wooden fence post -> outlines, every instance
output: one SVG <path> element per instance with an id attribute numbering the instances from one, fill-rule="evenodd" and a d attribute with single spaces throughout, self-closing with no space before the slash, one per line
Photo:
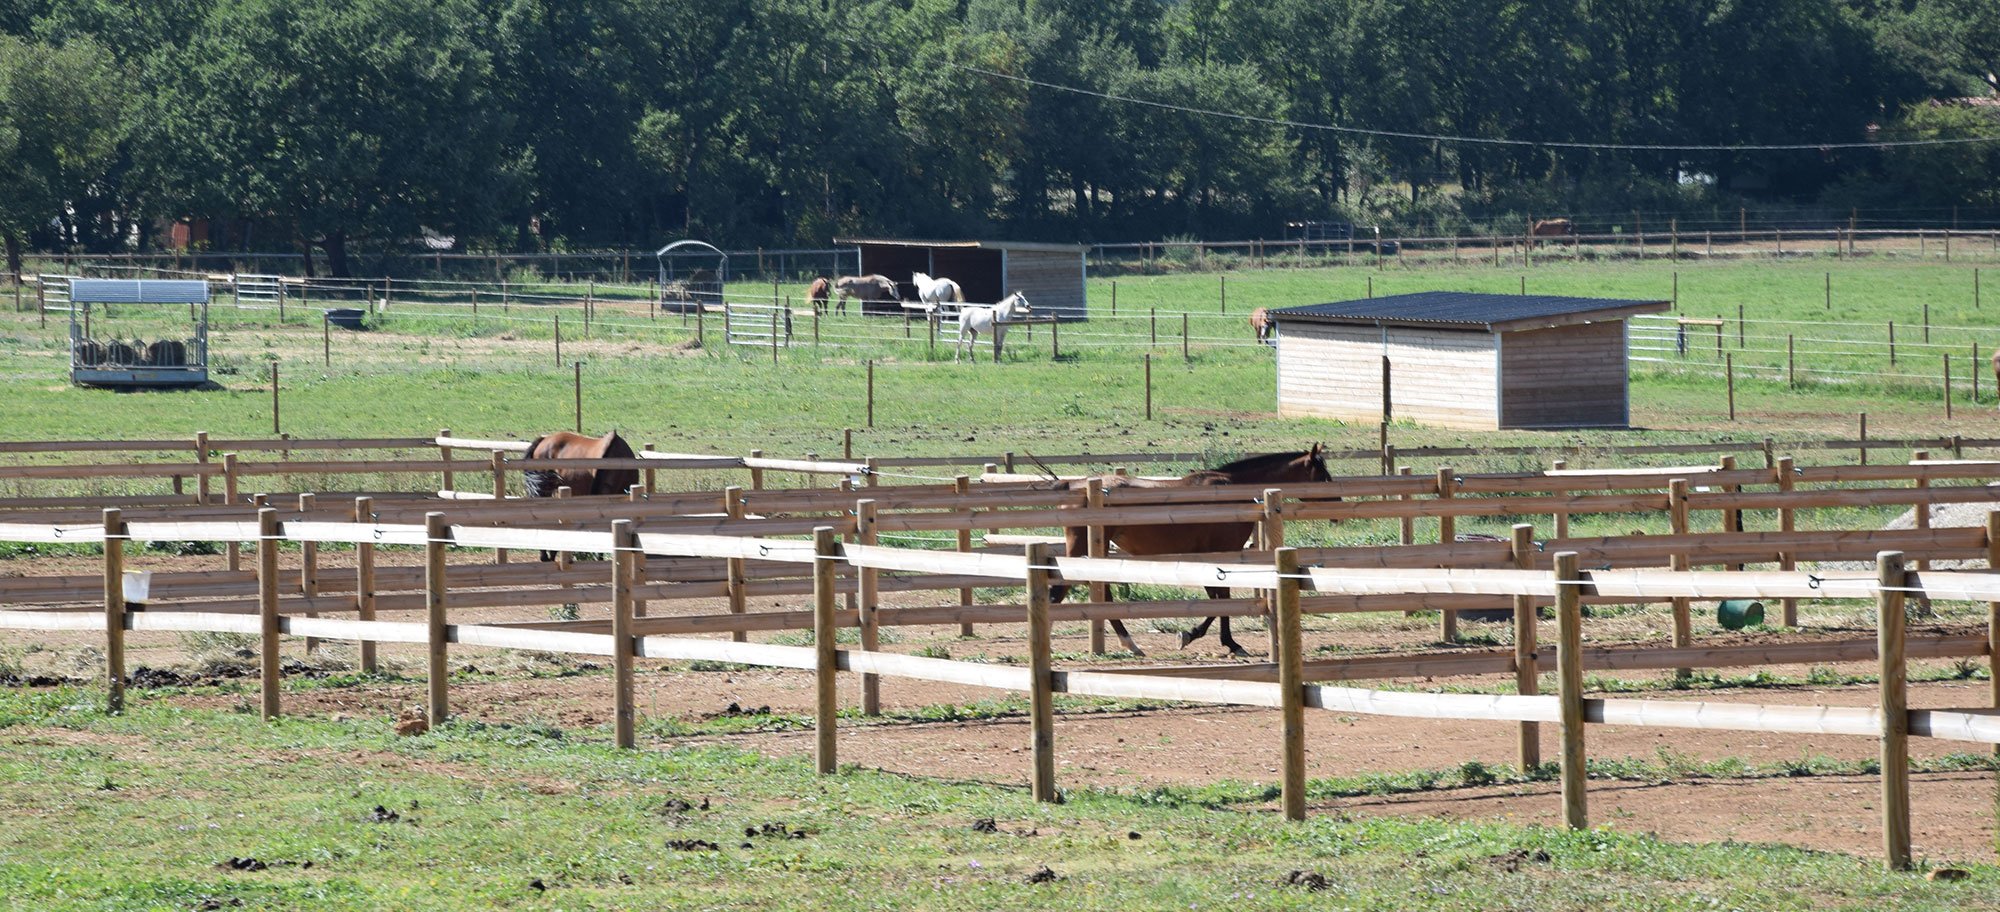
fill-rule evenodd
<path id="1" fill-rule="evenodd" d="M 1780 493 L 1790 493 L 1795 486 L 1794 459 L 1790 456 L 1778 457 L 1775 470 L 1777 486 Z M 1798 599 L 1786 598 L 1781 601 L 1782 623 L 1785 627 L 1798 627 Z M 1788 507 L 1779 509 L 1780 532 L 1787 533 L 1795 531 L 1795 509 Z M 1779 570 L 1788 572 L 1797 568 L 1791 552 L 1785 551 L 1778 554 Z"/>
<path id="2" fill-rule="evenodd" d="M 373 543 L 363 542 L 356 544 L 356 604 L 358 621 L 373 621 L 376 617 L 375 573 L 375 552 Z M 375 640 L 364 639 L 359 642 L 359 668 L 363 674 L 374 674 L 377 669 L 377 650 Z M 372 497 L 357 497 L 354 504 L 353 521 L 357 523 L 374 523 Z"/>
<path id="3" fill-rule="evenodd" d="M 764 489 L 764 469 L 753 464 L 749 469 L 749 473 L 752 491 L 760 491 Z M 761 459 L 763 455 L 762 449 L 753 449 L 748 452 L 751 459 Z"/>
<path id="4" fill-rule="evenodd" d="M 425 601 L 427 620 L 427 719 L 435 727 L 448 719 L 447 617 L 446 608 L 446 545 L 451 533 L 443 512 L 432 511 L 425 514 L 426 544 Z"/>
<path id="5" fill-rule="evenodd" d="M 125 635 L 127 607 L 123 592 L 124 559 L 123 546 L 128 537 L 120 509 L 110 508 L 103 510 L 103 588 L 106 636 L 107 712 L 118 713 L 123 711 L 125 703 Z"/>
<path id="6" fill-rule="evenodd" d="M 1912 511 L 1914 528 L 1918 530 L 1929 530 L 1932 526 L 1931 505 L 1925 501 L 1918 501 L 1912 505 Z M 1930 453 L 1926 450 L 1915 450 L 1910 458 L 1913 463 L 1929 462 Z M 1920 475 L 1913 479 L 1913 489 L 1927 489 L 1931 486 L 1929 479 Z M 1931 570 L 1931 565 L 1929 559 L 1918 559 L 1916 569 L 1921 572 Z"/>
<path id="7" fill-rule="evenodd" d="M 1274 552 L 1286 547 L 1285 522 L 1282 510 L 1284 495 L 1283 489 L 1267 488 L 1261 492 L 1262 515 L 1258 525 L 1258 545 L 1261 549 Z M 1277 594 L 1275 590 L 1264 594 L 1268 600 L 1266 620 L 1273 660 L 1278 662 L 1279 648 L 1279 622 L 1276 605 Z"/>
<path id="8" fill-rule="evenodd" d="M 822 526 L 814 529 L 815 557 L 813 567 L 814 595 L 815 687 L 815 763 L 818 774 L 830 774 L 835 771 L 837 762 L 836 726 L 838 705 L 836 685 L 837 663 L 835 618 L 836 596 L 835 562 L 839 557 L 839 547 L 832 527 Z"/>
<path id="9" fill-rule="evenodd" d="M 494 500 L 506 500 L 506 453 L 501 450 L 492 450 L 492 455 L 488 461 L 494 473 Z M 494 548 L 494 564 L 506 564 L 506 548 Z"/>
<path id="10" fill-rule="evenodd" d="M 1456 613 L 1448 608 L 1442 608 L 1440 612 L 1439 637 L 1442 642 L 1449 643 L 1455 642 L 1458 634 L 1458 619 Z M 1449 467 L 1439 467 L 1436 475 L 1437 497 L 1440 501 L 1452 499 L 1455 480 L 1453 470 Z M 1455 518 L 1449 515 L 1440 515 L 1438 519 L 1438 539 L 1440 544 L 1449 546 L 1455 542 Z"/>
<path id="11" fill-rule="evenodd" d="M 300 593 L 304 598 L 311 599 L 318 597 L 318 571 L 317 560 L 318 542 L 302 541 L 301 546 L 301 566 L 299 578 Z M 298 495 L 297 507 L 302 519 L 309 519 L 316 506 L 316 496 L 307 491 Z M 310 656 L 318 650 L 319 639 L 308 635 L 305 639 L 305 652 Z M 308 618 L 316 618 L 319 614 L 309 611 L 303 615 Z"/>
<path id="12" fill-rule="evenodd" d="M 612 665 L 614 681 L 614 730 L 616 746 L 627 749 L 635 747 L 636 712 L 634 702 L 634 670 L 635 640 L 633 630 L 634 616 L 633 573 L 637 544 L 632 522 L 626 518 L 612 521 L 612 634 L 613 642 Z"/>
<path id="13" fill-rule="evenodd" d="M 1299 568 L 1296 549 L 1279 547 L 1274 550 L 1274 562 L 1277 575 L 1273 624 L 1275 649 L 1281 699 L 1282 782 L 1281 799 L 1286 820 L 1304 820 L 1306 794 L 1304 694 Z"/>
<path id="14" fill-rule="evenodd" d="M 967 526 L 957 530 L 957 552 L 970 553 L 972 535 L 969 522 L 974 511 L 967 510 L 962 513 L 968 521 Z M 967 497 L 970 492 L 969 476 L 959 475 L 954 478 L 954 492 L 961 498 Z M 960 587 L 959 592 L 959 605 L 964 609 L 974 604 L 974 591 L 972 587 Z M 961 621 L 959 635 L 963 637 L 975 636 L 974 626 L 970 621 Z"/>
<path id="15" fill-rule="evenodd" d="M 658 491 L 656 474 L 657 470 L 652 468 L 648 468 L 644 470 L 644 482 L 647 492 Z M 655 445 L 651 443 L 647 443 L 642 446 L 642 451 L 649 453 L 655 451 Z"/>
<path id="16" fill-rule="evenodd" d="M 277 512 L 274 508 L 265 507 L 258 510 L 259 531 L 257 544 L 260 630 L 260 692 L 263 718 L 268 721 L 277 719 L 281 713 L 280 690 L 278 547 L 277 542 L 280 534 Z"/>
<path id="17" fill-rule="evenodd" d="M 1538 642 L 1538 614 L 1534 599 L 1529 596 L 1515 596 L 1514 601 L 1514 659 L 1517 693 L 1531 696 L 1539 693 Z M 1518 765 L 1523 775 L 1530 775 L 1541 763 L 1539 723 L 1523 722 L 1519 724 Z M 1533 570 L 1534 561 L 1533 524 L 1515 524 L 1512 529 L 1511 550 L 1515 569 Z"/>
<path id="18" fill-rule="evenodd" d="M 1909 738 L 1905 652 L 1905 595 L 1900 589 L 1907 583 L 1902 552 L 1888 551 L 1878 553 L 1878 650 L 1882 731 L 1880 757 L 1882 780 L 1882 816 L 1886 866 L 1891 870 L 1908 870 L 1911 860 Z"/>
<path id="19" fill-rule="evenodd" d="M 2000 601 L 1988 602 L 1988 627 L 1987 636 L 1990 704 L 1996 709 L 2000 709 Z M 1985 531 L 1989 571 L 2000 569 L 2000 511 L 1990 511 L 1987 516 Z M 1994 752 L 2000 756 L 2000 745 L 1995 745 Z"/>
<path id="20" fill-rule="evenodd" d="M 1586 784 L 1585 728 L 1583 709 L 1583 665 L 1581 651 L 1581 609 L 1578 556 L 1576 552 L 1559 552 L 1552 558 L 1557 589 L 1556 602 L 1558 629 L 1558 689 L 1560 709 L 1560 769 L 1561 793 L 1565 824 L 1573 830 L 1588 827 Z"/>
<path id="21" fill-rule="evenodd" d="M 1151 358 L 1151 353 L 1142 354 L 1145 413 L 1145 419 L 1149 421 L 1153 420 L 1153 388 Z"/>
<path id="22" fill-rule="evenodd" d="M 1104 507 L 1103 479 L 1094 475 L 1086 479 L 1086 508 L 1093 518 L 1087 525 L 1087 556 L 1093 558 L 1103 558 L 1108 556 L 1108 544 L 1103 526 L 1095 521 L 1095 517 Z M 1102 655 L 1106 652 L 1105 635 L 1105 621 L 1094 618 L 1089 622 L 1089 643 L 1091 655 Z M 1103 603 L 1109 600 L 1108 584 L 1094 580 L 1088 587 L 1089 600 L 1095 603 Z"/>
<path id="23" fill-rule="evenodd" d="M 1689 535 L 1688 480 L 1683 477 L 1669 480 L 1668 492 L 1671 532 L 1676 538 Z M 1692 629 L 1690 599 L 1683 597 L 1671 598 L 1673 633 L 1673 645 L 1677 648 L 1691 647 Z M 1683 546 L 1676 549 L 1669 557 L 1670 569 L 1676 571 L 1690 570 L 1690 559 L 1687 549 Z M 1692 668 L 1675 668 L 1676 677 L 1683 680 L 1692 676 Z"/>
<path id="24" fill-rule="evenodd" d="M 866 362 L 866 426 L 872 429 L 875 425 L 875 402 L 874 361 L 871 359 Z"/>
<path id="25" fill-rule="evenodd" d="M 454 472 L 448 464 L 442 473 L 442 490 L 450 491 L 455 490 L 454 479 Z M 452 460 L 453 448 L 440 444 L 438 448 L 441 460 L 449 464 Z M 438 438 L 449 438 L 451 433 L 449 428 L 441 428 L 438 433 Z"/>
<path id="26" fill-rule="evenodd" d="M 206 467 L 210 461 L 209 434 L 205 431 L 195 433 L 196 462 L 204 468 L 196 479 L 198 503 L 204 505 L 211 502 L 211 482 Z"/>
<path id="27" fill-rule="evenodd" d="M 1743 531 L 1743 511 L 1735 509 L 1721 510 L 1721 524 L 1723 532 L 1732 533 Z M 1722 455 L 1718 461 L 1718 468 L 1723 471 L 1733 471 L 1738 467 L 1735 455 Z M 1720 486 L 1724 494 L 1736 494 L 1741 492 L 1741 485 L 1730 484 Z M 1731 570 L 1742 571 L 1745 565 L 1740 563 L 1728 565 Z"/>
<path id="28" fill-rule="evenodd" d="M 729 614 L 742 615 L 747 612 L 747 599 L 746 594 L 747 582 L 746 561 L 742 558 L 729 558 L 725 560 L 726 570 L 726 588 Z M 732 520 L 742 520 L 745 516 L 742 488 L 730 486 L 723 493 L 725 515 Z M 730 639 L 735 642 L 747 642 L 747 632 L 741 629 L 731 630 Z"/>
<path id="29" fill-rule="evenodd" d="M 1733 352 L 1725 357 L 1728 412 L 1728 419 L 1733 423 L 1736 419 L 1736 403 L 1733 363 Z"/>
<path id="30" fill-rule="evenodd" d="M 1028 647 L 1030 654 L 1030 716 L 1032 763 L 1031 794 L 1036 801 L 1053 803 L 1059 801 L 1055 783 L 1055 763 L 1053 734 L 1052 649 L 1050 621 L 1049 567 L 1050 553 L 1047 543 L 1035 542 L 1026 546 L 1026 593 L 1028 636 Z"/>
<path id="31" fill-rule="evenodd" d="M 237 501 L 239 493 L 238 458 L 235 453 L 223 453 L 225 503 L 233 506 Z M 226 544 L 227 566 L 230 571 L 241 571 L 241 548 L 240 543 L 233 541 Z"/>
<path id="32" fill-rule="evenodd" d="M 860 596 L 859 612 L 861 649 L 872 653 L 880 650 L 878 609 L 879 605 L 878 571 L 873 568 L 860 568 L 859 590 Z M 856 540 L 861 545 L 876 545 L 878 541 L 876 516 L 877 502 L 872 499 L 863 499 L 856 502 Z M 880 675 L 867 673 L 862 676 L 862 709 L 865 716 L 876 716 L 880 714 Z"/>

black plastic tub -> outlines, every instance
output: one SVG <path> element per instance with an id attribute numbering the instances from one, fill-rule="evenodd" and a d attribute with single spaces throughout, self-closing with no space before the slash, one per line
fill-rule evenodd
<path id="1" fill-rule="evenodd" d="M 360 330 L 365 329 L 364 325 L 365 311 L 361 309 L 344 308 L 326 310 L 326 319 L 331 325 L 352 330 Z"/>

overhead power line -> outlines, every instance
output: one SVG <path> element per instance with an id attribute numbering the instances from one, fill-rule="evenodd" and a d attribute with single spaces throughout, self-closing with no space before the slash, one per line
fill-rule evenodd
<path id="1" fill-rule="evenodd" d="M 1294 120 L 1187 106 L 1060 84 L 949 61 L 947 65 L 973 73 L 1062 92 L 1183 113 L 1306 130 L 1365 136 L 1483 145 L 1610 151 L 1676 152 L 1741 152 L 1814 151 L 1960 145 L 2000 142 L 2000 135 L 1954 138 L 1766 144 L 1647 144 L 1538 140 L 1468 136 L 1374 129 Z"/>

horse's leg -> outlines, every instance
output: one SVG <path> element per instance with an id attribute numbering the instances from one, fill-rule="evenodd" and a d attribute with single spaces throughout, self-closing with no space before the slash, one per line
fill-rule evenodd
<path id="1" fill-rule="evenodd" d="M 1225 615 L 1220 617 L 1219 642 L 1229 651 L 1232 656 L 1246 657 L 1250 654 L 1234 639 L 1231 629 L 1231 618 Z M 1207 587 L 1206 591 L 1211 599 L 1228 599 L 1231 595 L 1227 588 Z"/>

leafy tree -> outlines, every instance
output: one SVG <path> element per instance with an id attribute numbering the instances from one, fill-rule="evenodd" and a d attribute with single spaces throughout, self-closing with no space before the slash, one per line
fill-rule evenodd
<path id="1" fill-rule="evenodd" d="M 413 3 L 385 0 L 325 3 L 284 0 L 221 0 L 195 38 L 175 55 L 161 90 L 165 167 L 190 193 L 197 214 L 238 214 L 271 220 L 306 250 L 323 246 L 333 274 L 348 274 L 350 243 L 367 242 L 389 248 L 416 237 L 423 226 L 449 234 L 485 231 L 518 185 L 507 149 L 509 118 L 492 92 L 493 72 L 478 7 L 466 0 Z"/>
<path id="2" fill-rule="evenodd" d="M 60 45 L 45 44 L 0 34 L 0 238 L 4 239 L 8 271 L 21 272 L 23 238 L 60 217 L 66 202 L 80 196 L 103 175 L 129 125 L 131 98 L 128 78 L 102 46 L 82 37 Z"/>

